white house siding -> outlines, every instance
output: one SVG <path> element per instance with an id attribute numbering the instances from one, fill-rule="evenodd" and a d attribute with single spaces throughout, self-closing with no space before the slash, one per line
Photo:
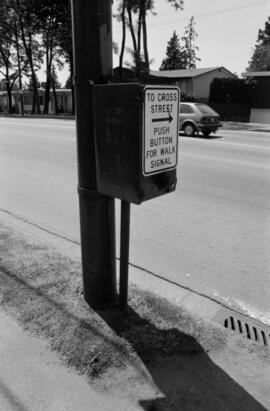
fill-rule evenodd
<path id="1" fill-rule="evenodd" d="M 270 124 L 270 109 L 258 109 L 252 108 L 251 111 L 250 118 L 250 122 L 253 123 L 261 123 Z"/>
<path id="2" fill-rule="evenodd" d="M 221 68 L 220 69 L 214 70 L 208 73 L 204 73 L 203 75 L 196 77 L 193 78 L 193 94 L 194 94 L 196 98 L 200 99 L 200 100 L 208 102 L 210 90 L 210 85 L 213 79 L 216 78 L 235 78 L 235 76 L 233 76 L 228 72 Z"/>

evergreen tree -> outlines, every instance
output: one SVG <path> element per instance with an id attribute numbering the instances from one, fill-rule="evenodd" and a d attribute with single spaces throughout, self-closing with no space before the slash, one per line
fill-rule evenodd
<path id="1" fill-rule="evenodd" d="M 197 32 L 195 30 L 195 20 L 193 15 L 190 20 L 188 25 L 185 28 L 184 37 L 183 35 L 182 40 L 184 43 L 185 54 L 186 62 L 186 68 L 190 69 L 195 68 L 196 68 L 196 61 L 200 61 L 201 59 L 196 56 L 196 54 L 199 49 L 195 44 L 195 42 L 198 36 Z"/>
<path id="2" fill-rule="evenodd" d="M 257 40 L 253 54 L 250 61 L 249 60 L 249 65 L 248 70 L 253 71 L 270 71 L 270 17 L 267 18 L 269 19 L 265 22 L 265 26 L 264 30 L 259 29 Z"/>
<path id="3" fill-rule="evenodd" d="M 160 70 L 168 70 L 185 69 L 186 67 L 186 57 L 185 53 L 181 47 L 179 38 L 175 30 L 171 38 L 168 42 L 167 45 L 166 56 L 163 60 L 161 65 Z"/>

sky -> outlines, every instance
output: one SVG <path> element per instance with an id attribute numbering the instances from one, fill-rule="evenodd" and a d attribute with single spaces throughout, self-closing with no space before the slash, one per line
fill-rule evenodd
<path id="1" fill-rule="evenodd" d="M 192 15 L 195 19 L 195 29 L 198 35 L 196 44 L 199 48 L 197 55 L 202 60 L 196 63 L 198 68 L 204 68 L 220 66 L 224 66 L 230 71 L 240 76 L 246 69 L 256 42 L 259 29 L 264 29 L 265 22 L 270 14 L 270 0 L 184 0 L 184 10 L 176 12 L 167 0 L 155 0 L 157 15 L 147 17 L 149 58 L 154 60 L 151 66 L 151 70 L 158 70 L 166 53 L 167 43 L 175 30 L 180 39 L 184 34 L 185 29 Z M 113 40 L 121 46 L 121 25 L 113 19 Z M 114 66 L 119 65 L 119 56 L 114 55 Z M 118 1 L 114 0 L 113 11 L 115 11 Z M 129 54 L 125 53 L 125 60 L 130 60 Z M 131 47 L 130 36 L 127 45 Z"/>

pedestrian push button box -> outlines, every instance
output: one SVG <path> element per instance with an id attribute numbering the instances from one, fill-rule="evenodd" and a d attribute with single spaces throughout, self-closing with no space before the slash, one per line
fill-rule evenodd
<path id="1" fill-rule="evenodd" d="M 179 111 L 180 91 L 178 87 L 170 86 L 144 86 L 135 83 L 125 84 L 97 85 L 93 86 L 93 98 L 95 137 L 97 184 L 98 191 L 103 194 L 133 203 L 139 204 L 145 201 L 175 190 L 177 181 L 176 170 L 178 157 Z"/>

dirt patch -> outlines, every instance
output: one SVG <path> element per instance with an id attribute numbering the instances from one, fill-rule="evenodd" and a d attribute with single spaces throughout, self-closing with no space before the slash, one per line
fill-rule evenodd
<path id="1" fill-rule="evenodd" d="M 0 225 L 0 304 L 9 314 L 13 315 L 24 328 L 47 339 L 51 349 L 58 351 L 63 361 L 88 378 L 90 382 L 117 395 L 125 396 L 145 410 L 225 410 L 229 409 L 262 410 L 261 406 L 210 359 L 208 352 L 221 352 L 226 345 L 227 333 L 222 328 L 212 326 L 192 317 L 183 309 L 176 308 L 167 301 L 148 292 L 144 292 L 134 286 L 130 285 L 129 302 L 128 308 L 122 312 L 117 306 L 97 311 L 92 310 L 85 302 L 82 296 L 81 268 L 79 264 L 49 248 L 27 241 L 8 227 Z"/>

